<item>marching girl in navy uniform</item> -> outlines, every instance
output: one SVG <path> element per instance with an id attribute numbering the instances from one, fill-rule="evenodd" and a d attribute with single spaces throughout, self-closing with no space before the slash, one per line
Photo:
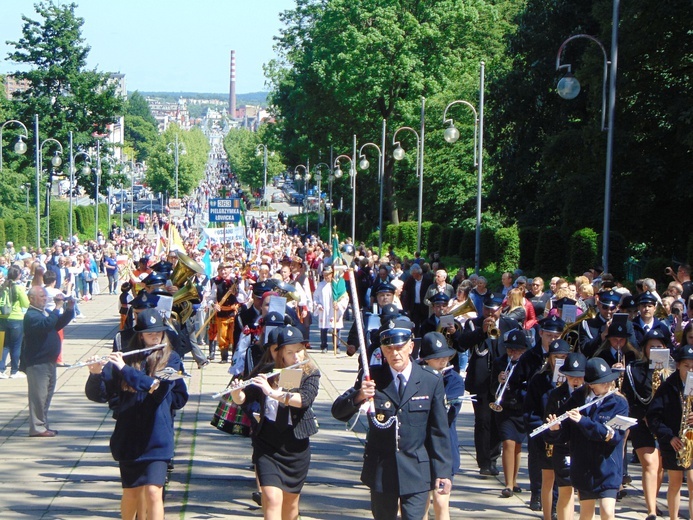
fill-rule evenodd
<path id="1" fill-rule="evenodd" d="M 572 484 L 578 491 L 580 503 L 580 520 L 591 520 L 594 515 L 597 499 L 600 503 L 600 515 L 602 520 L 615 520 L 615 506 L 617 493 L 622 481 L 623 448 L 624 434 L 620 430 L 611 428 L 607 423 L 617 415 L 628 415 L 628 405 L 626 399 L 618 393 L 606 394 L 615 388 L 614 381 L 619 378 L 619 372 L 614 372 L 602 358 L 593 358 L 587 361 L 585 371 L 585 387 L 573 393 L 562 409 L 566 409 L 567 418 L 563 422 L 550 427 L 554 431 L 560 431 L 558 438 L 559 442 L 568 440 L 570 444 L 571 463 L 570 472 Z M 591 406 L 582 410 L 576 408 L 592 401 L 598 401 Z M 549 421 L 555 420 L 556 416 L 552 414 L 547 417 Z"/>
<path id="2" fill-rule="evenodd" d="M 557 359 L 565 359 L 570 352 L 570 346 L 565 340 L 557 339 L 550 343 L 546 362 L 539 372 L 532 377 L 529 382 L 524 402 L 524 418 L 527 432 L 543 424 L 546 414 L 545 410 L 549 392 L 557 386 L 552 380 Z M 538 454 L 538 461 L 541 467 L 542 476 L 541 485 L 541 500 L 544 520 L 551 520 L 554 509 L 553 504 L 553 493 L 555 477 L 550 453 L 552 449 L 550 444 L 546 444 L 544 451 Z"/>
<path id="3" fill-rule="evenodd" d="M 189 399 L 185 382 L 181 379 L 170 380 L 156 378 L 157 372 L 170 367 L 177 373 L 184 370 L 179 356 L 171 347 L 166 334 L 167 327 L 157 309 L 145 309 L 138 314 L 135 333 L 125 352 L 165 344 L 164 348 L 129 356 L 124 359 L 122 352 L 113 352 L 102 362 L 89 365 L 90 375 L 85 388 L 86 395 L 90 400 L 103 403 L 110 402 L 114 410 L 115 428 L 110 443 L 112 455 L 119 462 L 123 492 L 121 503 L 121 515 L 123 519 L 134 519 L 139 507 L 146 505 L 146 519 L 151 520 L 164 520 L 163 489 L 166 480 L 168 465 L 174 454 L 173 410 L 181 409 Z M 89 361 L 103 360 L 98 355 Z"/>
<path id="4" fill-rule="evenodd" d="M 623 370 L 629 364 L 641 358 L 641 353 L 637 350 L 635 346 L 630 344 L 628 332 L 626 327 L 620 324 L 616 324 L 612 323 L 608 328 L 607 339 L 595 353 L 593 357 L 599 357 L 605 360 L 612 369 L 618 369 Z"/>
<path id="5" fill-rule="evenodd" d="M 267 374 L 261 373 L 252 378 L 253 384 L 243 389 L 238 389 L 231 393 L 234 403 L 248 407 L 255 403 L 260 403 L 261 421 L 254 432 L 253 447 L 253 460 L 261 488 L 264 519 L 296 520 L 299 514 L 299 498 L 309 469 L 311 456 L 309 438 L 318 431 L 316 419 L 311 407 L 318 393 L 320 374 L 311 361 L 302 367 L 303 373 L 299 387 L 286 391 L 277 388 L 277 378 L 268 381 Z M 280 332 L 275 350 L 275 368 L 280 369 L 302 362 L 305 358 L 306 345 L 301 330 L 293 326 L 287 326 Z"/>
<path id="6" fill-rule="evenodd" d="M 456 474 L 460 465 L 459 442 L 457 432 L 456 420 L 461 408 L 462 403 L 461 398 L 465 392 L 464 381 L 453 365 L 449 365 L 450 361 L 457 355 L 457 351 L 450 348 L 444 335 L 437 332 L 429 332 L 423 337 L 419 353 L 421 360 L 421 364 L 427 365 L 437 372 L 443 374 L 449 431 L 452 456 L 452 477 Z M 435 517 L 436 520 L 450 520 L 449 504 L 450 494 L 442 494 L 431 492 L 430 495 L 433 501 Z M 425 518 L 429 518 L 426 513 Z"/>
<path id="7" fill-rule="evenodd" d="M 629 416 L 638 420 L 637 424 L 629 429 L 629 436 L 642 467 L 642 479 L 643 491 L 648 512 L 648 519 L 656 519 L 656 499 L 663 475 L 660 460 L 660 455 L 655 438 L 648 427 L 645 417 L 656 390 L 670 374 L 667 367 L 650 368 L 650 348 L 667 348 L 664 342 L 664 337 L 659 329 L 653 329 L 645 336 L 642 353 L 644 357 L 627 365 L 622 390 L 629 403 Z"/>
<path id="8" fill-rule="evenodd" d="M 646 414 L 647 425 L 659 443 L 663 468 L 668 472 L 668 482 L 667 501 L 670 519 L 679 520 L 680 492 L 685 472 L 688 484 L 689 496 L 693 496 L 693 473 L 690 462 L 693 450 L 693 443 L 684 440 L 693 427 L 693 413 L 691 413 L 691 397 L 684 397 L 685 382 L 689 372 L 693 372 L 693 346 L 688 345 L 680 349 L 676 365 L 677 370 L 661 384 L 650 404 Z M 689 498 L 689 515 L 693 518 L 693 509 Z M 684 407 L 689 413 L 683 418 Z M 647 519 L 655 518 L 650 515 Z"/>
<path id="9" fill-rule="evenodd" d="M 572 520 L 574 508 L 574 490 L 570 478 L 570 454 L 569 441 L 555 442 L 551 437 L 551 432 L 546 431 L 544 435 L 544 440 L 553 445 L 551 460 L 556 484 L 558 491 L 556 514 L 558 520 Z M 545 411 L 545 416 L 558 414 L 560 409 L 573 393 L 584 384 L 585 367 L 587 360 L 581 352 L 569 353 L 564 364 L 559 368 L 559 372 L 566 377 L 565 382 L 549 392 L 546 400 Z"/>
<path id="10" fill-rule="evenodd" d="M 508 333 L 505 343 L 506 353 L 494 360 L 491 377 L 491 390 L 495 392 L 496 396 L 495 402 L 489 404 L 495 413 L 494 418 L 497 432 L 502 444 L 502 453 L 501 457 L 505 484 L 505 488 L 501 491 L 502 496 L 507 498 L 523 490 L 517 485 L 517 479 L 521 457 L 522 444 L 526 436 L 523 414 L 522 399 L 515 393 L 508 392 L 507 380 L 516 366 L 518 361 L 528 348 L 527 338 L 522 330 L 517 329 Z"/>

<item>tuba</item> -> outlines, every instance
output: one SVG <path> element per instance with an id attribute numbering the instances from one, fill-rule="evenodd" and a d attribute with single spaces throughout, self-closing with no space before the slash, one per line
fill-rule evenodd
<path id="1" fill-rule="evenodd" d="M 173 295 L 173 306 L 180 306 L 182 310 L 178 313 L 179 323 L 184 323 L 193 314 L 193 308 L 191 300 L 195 300 L 202 301 L 196 286 L 190 278 L 188 282 Z"/>
<path id="2" fill-rule="evenodd" d="M 665 320 L 668 318 L 669 314 L 666 310 L 662 303 L 657 303 L 654 314 L 654 317 L 660 320 Z"/>
<path id="3" fill-rule="evenodd" d="M 684 397 L 681 393 L 682 415 L 680 429 L 678 435 L 679 439 L 683 442 L 684 446 L 676 453 L 677 464 L 683 468 L 688 469 L 693 461 L 693 427 L 688 426 L 688 417 L 692 410 L 693 400 L 693 396 L 688 396 Z"/>
<path id="4" fill-rule="evenodd" d="M 589 307 L 588 310 L 584 313 L 572 323 L 568 324 L 561 335 L 561 339 L 565 340 L 571 347 L 571 351 L 576 352 L 578 351 L 579 339 L 579 328 L 582 321 L 595 318 L 597 315 L 597 311 L 595 307 Z"/>
<path id="5" fill-rule="evenodd" d="M 202 274 L 205 272 L 203 267 L 197 262 L 185 254 L 178 251 L 175 252 L 178 257 L 178 261 L 175 266 L 171 275 L 170 280 L 172 284 L 177 287 L 181 287 L 186 284 L 187 281 L 197 274 Z"/>

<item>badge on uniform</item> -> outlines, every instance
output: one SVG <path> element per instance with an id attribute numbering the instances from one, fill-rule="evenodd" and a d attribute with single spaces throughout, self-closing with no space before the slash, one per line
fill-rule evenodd
<path id="1" fill-rule="evenodd" d="M 381 413 L 380 413 L 376 415 L 376 418 L 378 422 L 384 422 L 385 418 L 385 414 Z"/>
<path id="2" fill-rule="evenodd" d="M 391 407 L 391 403 L 388 401 L 384 403 L 384 407 L 388 409 Z"/>
<path id="3" fill-rule="evenodd" d="M 412 401 L 421 400 L 428 400 L 429 398 L 429 396 L 427 395 L 423 395 L 421 396 L 416 396 L 412 397 Z"/>

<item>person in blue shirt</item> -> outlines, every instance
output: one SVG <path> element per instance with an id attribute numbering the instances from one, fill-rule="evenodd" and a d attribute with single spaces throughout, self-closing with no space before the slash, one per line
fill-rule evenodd
<path id="1" fill-rule="evenodd" d="M 146 309 L 138 313 L 134 336 L 125 349 L 125 353 L 149 347 L 153 350 L 123 357 L 123 352 L 112 352 L 105 359 L 98 356 L 89 359 L 95 363 L 89 365 L 90 374 L 85 387 L 86 396 L 92 401 L 104 403 L 108 402 L 116 422 L 115 428 L 110 440 L 111 453 L 119 464 L 123 491 L 121 502 L 121 514 L 123 519 L 131 519 L 145 512 L 148 520 L 164 520 L 163 493 L 169 462 L 174 456 L 174 443 L 173 411 L 183 408 L 189 398 L 184 379 L 163 377 L 160 371 L 169 368 L 175 373 L 185 372 L 179 355 L 171 347 L 166 333 L 167 328 L 160 313 L 155 309 Z"/>
<path id="2" fill-rule="evenodd" d="M 456 419 L 461 409 L 462 401 L 465 392 L 464 381 L 458 372 L 454 370 L 454 366 L 449 364 L 457 353 L 454 349 L 450 348 L 444 335 L 438 332 L 430 332 L 423 336 L 419 353 L 421 363 L 443 375 L 452 458 L 452 477 L 456 474 L 460 466 L 459 443 L 457 432 Z M 450 494 L 442 494 L 430 492 L 433 503 L 436 520 L 450 520 L 449 506 Z"/>

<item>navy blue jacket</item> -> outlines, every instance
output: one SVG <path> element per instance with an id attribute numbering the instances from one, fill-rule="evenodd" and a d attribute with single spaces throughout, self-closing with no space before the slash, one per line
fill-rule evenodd
<path id="1" fill-rule="evenodd" d="M 104 368 L 102 374 L 90 374 L 86 384 L 85 391 L 87 398 L 95 402 L 112 403 L 116 425 L 110 441 L 111 453 L 116 461 L 140 462 L 149 461 L 168 461 L 174 456 L 174 446 L 173 410 L 181 409 L 188 401 L 188 392 L 183 378 L 173 381 L 161 381 L 159 388 L 150 395 L 149 391 L 155 379 L 147 375 L 143 367 L 138 368 L 127 365 L 120 371 L 110 362 Z M 182 361 L 176 352 L 171 351 L 167 366 L 179 371 L 183 370 Z M 123 390 L 122 386 L 123 382 L 136 390 L 135 392 Z"/>
<path id="2" fill-rule="evenodd" d="M 562 422 L 558 437 L 559 442 L 570 442 L 571 463 L 570 470 L 571 482 L 576 489 L 596 493 L 606 490 L 620 489 L 622 481 L 624 432 L 616 429 L 612 438 L 607 442 L 605 441 L 608 431 L 605 424 L 617 415 L 628 416 L 628 404 L 625 398 L 619 394 L 611 394 L 602 401 L 580 412 L 583 416 L 578 423 L 568 419 Z M 586 398 L 589 388 L 585 386 L 575 391 L 560 409 L 561 413 L 585 404 Z"/>
<path id="3" fill-rule="evenodd" d="M 642 348 L 642 346 L 646 333 L 641 322 L 639 317 L 632 321 L 632 324 L 638 347 Z M 663 336 L 667 339 L 671 337 L 671 332 L 666 322 L 662 321 L 655 317 L 652 324 L 650 330 L 655 329 L 659 329 Z"/>
<path id="4" fill-rule="evenodd" d="M 21 363 L 23 368 L 45 363 L 55 363 L 60 353 L 61 343 L 58 331 L 64 328 L 74 317 L 74 310 L 65 308 L 63 314 L 59 314 L 58 309 L 46 314 L 33 307 L 29 307 L 23 319 L 24 336 L 21 354 Z"/>
<path id="5" fill-rule="evenodd" d="M 670 443 L 673 438 L 679 436 L 682 412 L 682 394 L 684 385 L 677 370 L 663 382 L 662 382 L 648 408 L 646 415 L 647 423 L 650 430 L 658 441 L 660 449 L 663 451 L 673 452 L 674 450 Z"/>
<path id="6" fill-rule="evenodd" d="M 396 416 L 399 420 L 399 451 L 396 450 L 396 428 L 394 422 L 389 428 L 380 428 L 376 425 L 370 424 L 367 437 L 361 481 L 373 491 L 380 493 L 390 493 L 402 496 L 431 490 L 436 478 L 450 478 L 452 474 L 451 451 L 443 378 L 432 370 L 414 363 L 401 401 L 389 365 L 371 367 L 371 378 L 377 384 L 374 400 L 376 419 L 380 424 Z M 335 400 L 332 407 L 332 415 L 338 420 L 347 421 L 355 415 L 360 406 L 353 400 L 361 387 L 361 372 L 354 386 Z"/>

